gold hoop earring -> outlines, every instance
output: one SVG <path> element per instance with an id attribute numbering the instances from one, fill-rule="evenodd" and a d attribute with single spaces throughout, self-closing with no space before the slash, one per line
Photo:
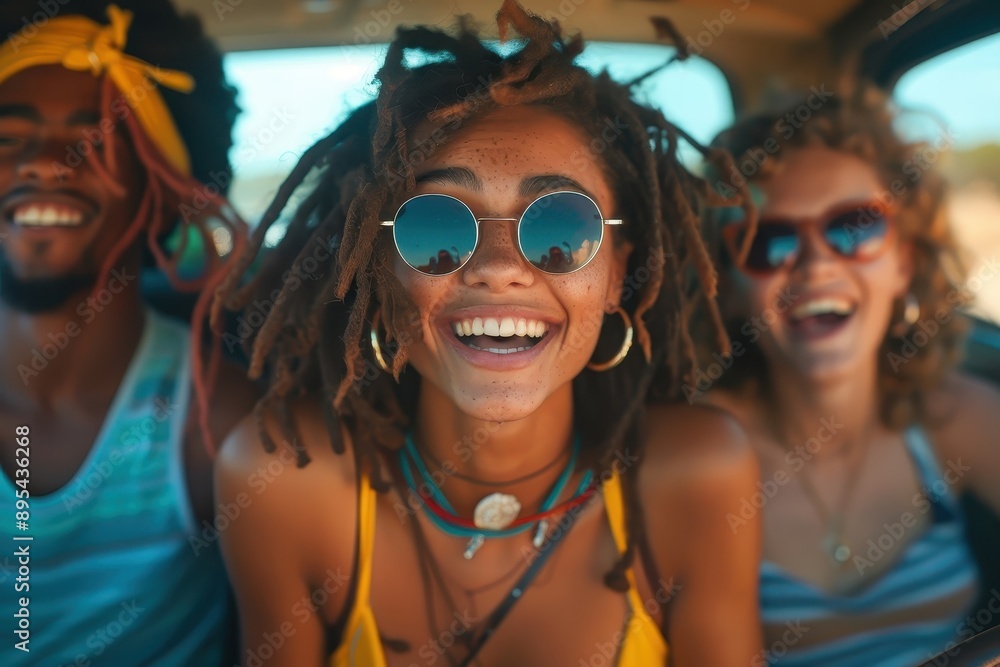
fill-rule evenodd
<path id="1" fill-rule="evenodd" d="M 370 344 L 377 364 L 385 373 L 392 374 L 392 369 L 385 359 L 378 338 L 377 330 L 380 318 L 380 309 L 375 312 L 372 320 L 370 334 Z"/>
<path id="2" fill-rule="evenodd" d="M 633 327 L 631 319 L 627 313 L 622 307 L 618 306 L 614 312 L 620 315 L 624 323 L 626 328 L 624 340 L 622 345 L 614 357 L 605 362 L 597 363 L 592 362 L 587 365 L 588 369 L 598 372 L 602 372 L 607 371 L 616 367 L 625 359 L 631 347 L 633 339 Z"/>
<path id="3" fill-rule="evenodd" d="M 920 304 L 916 297 L 912 292 L 908 292 L 903 299 L 904 305 L 904 309 L 902 319 L 893 325 L 890 332 L 893 336 L 899 338 L 905 336 L 906 334 L 918 320 L 920 315 Z"/>

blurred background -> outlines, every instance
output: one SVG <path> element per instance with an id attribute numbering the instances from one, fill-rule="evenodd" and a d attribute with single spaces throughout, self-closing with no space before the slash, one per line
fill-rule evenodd
<path id="1" fill-rule="evenodd" d="M 669 67 L 644 81 L 638 94 L 704 143 L 742 112 L 751 110 L 789 90 L 831 89 L 844 67 L 853 67 L 886 88 L 906 113 L 901 120 L 905 135 L 928 142 L 927 163 L 943 170 L 953 185 L 949 209 L 972 269 L 994 277 L 990 262 L 1000 250 L 1000 40 L 997 3 L 960 0 L 896 2 L 841 0 L 805 3 L 794 0 L 526 0 L 525 7 L 584 35 L 589 44 L 582 60 L 592 70 L 607 68 L 615 77 L 626 81 L 665 62 L 676 50 L 658 39 L 648 17 L 669 16 L 698 55 Z M 494 14 L 500 2 L 451 0 L 177 0 L 180 6 L 200 15 L 206 27 L 227 52 L 226 67 L 243 109 L 235 131 L 233 201 L 240 212 L 251 224 L 258 219 L 284 177 L 309 145 L 332 130 L 351 109 L 374 97 L 373 78 L 396 26 L 407 24 L 451 25 L 459 13 L 474 14 L 486 34 L 495 34 Z M 968 284 L 976 299 L 970 313 L 990 324 L 1000 323 L 1000 279 Z M 271 232 L 267 244 L 275 243 L 284 229 L 279 224 Z M 686 147 L 685 160 L 697 162 L 695 150 Z"/>

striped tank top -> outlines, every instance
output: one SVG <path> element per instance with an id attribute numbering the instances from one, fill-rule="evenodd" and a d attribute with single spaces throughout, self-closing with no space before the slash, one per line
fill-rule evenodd
<path id="1" fill-rule="evenodd" d="M 766 561 L 761 565 L 760 596 L 766 648 L 754 666 L 811 667 L 842 665 L 873 667 L 912 667 L 948 648 L 948 643 L 954 640 L 977 595 L 978 572 L 965 537 L 965 527 L 957 500 L 951 492 L 923 430 L 915 425 L 904 434 L 904 441 L 918 474 L 923 493 L 914 498 L 913 516 L 928 513 L 932 516 L 927 530 L 899 555 L 891 548 L 896 539 L 888 530 L 855 556 L 866 559 L 878 557 L 877 549 L 883 549 L 885 558 L 899 558 L 893 567 L 861 592 L 847 596 L 829 594 Z"/>
<path id="2" fill-rule="evenodd" d="M 26 589 L 15 591 L 18 559 L 1 560 L 0 606 L 3 610 L 3 663 L 6 667 L 43 665 L 50 667 L 90 665 L 166 667 L 222 664 L 231 612 L 226 577 L 216 543 L 188 539 L 200 531 L 189 504 L 182 455 L 182 434 L 190 390 L 188 329 L 148 310 L 142 337 L 90 452 L 73 478 L 58 491 L 30 499 L 30 528 L 22 533 L 14 526 L 15 486 L 7 475 L 0 472 L 0 538 L 8 555 L 12 545 L 28 545 L 30 562 Z M 29 653 L 14 648 L 16 623 L 13 614 L 20 606 L 22 596 L 28 598 Z M 32 440 L 30 453 L 36 460 L 44 456 L 46 443 Z M 34 538 L 30 542 L 13 540 L 15 534 Z"/>

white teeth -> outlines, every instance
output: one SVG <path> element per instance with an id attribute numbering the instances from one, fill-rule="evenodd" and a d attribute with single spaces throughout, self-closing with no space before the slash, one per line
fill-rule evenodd
<path id="1" fill-rule="evenodd" d="M 32 204 L 18 207 L 12 215 L 12 219 L 15 224 L 25 226 L 75 226 L 83 223 L 83 212 L 66 206 L 41 205 Z"/>
<path id="2" fill-rule="evenodd" d="M 548 332 L 548 324 L 540 321 L 523 318 L 506 317 L 500 318 L 483 318 L 477 317 L 470 320 L 464 320 L 453 323 L 452 327 L 457 336 L 485 335 L 499 337 L 528 336 L 534 338 L 540 338 Z"/>
<path id="3" fill-rule="evenodd" d="M 811 316 L 823 314 L 850 315 L 853 309 L 851 302 L 847 299 L 835 297 L 828 297 L 810 300 L 798 306 L 791 311 L 790 315 L 796 319 L 803 319 Z"/>

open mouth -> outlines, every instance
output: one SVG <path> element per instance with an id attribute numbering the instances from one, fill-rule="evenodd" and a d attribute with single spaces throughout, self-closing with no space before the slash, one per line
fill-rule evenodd
<path id="1" fill-rule="evenodd" d="M 793 330 L 809 335 L 816 335 L 828 333 L 840 328 L 853 316 L 857 308 L 856 304 L 843 297 L 825 297 L 808 300 L 802 303 L 790 311 L 788 316 Z"/>
<path id="2" fill-rule="evenodd" d="M 549 333 L 549 324 L 538 320 L 508 317 L 498 318 L 483 318 L 477 317 L 453 322 L 451 326 L 458 340 L 471 349 L 503 355 L 529 351 Z"/>

